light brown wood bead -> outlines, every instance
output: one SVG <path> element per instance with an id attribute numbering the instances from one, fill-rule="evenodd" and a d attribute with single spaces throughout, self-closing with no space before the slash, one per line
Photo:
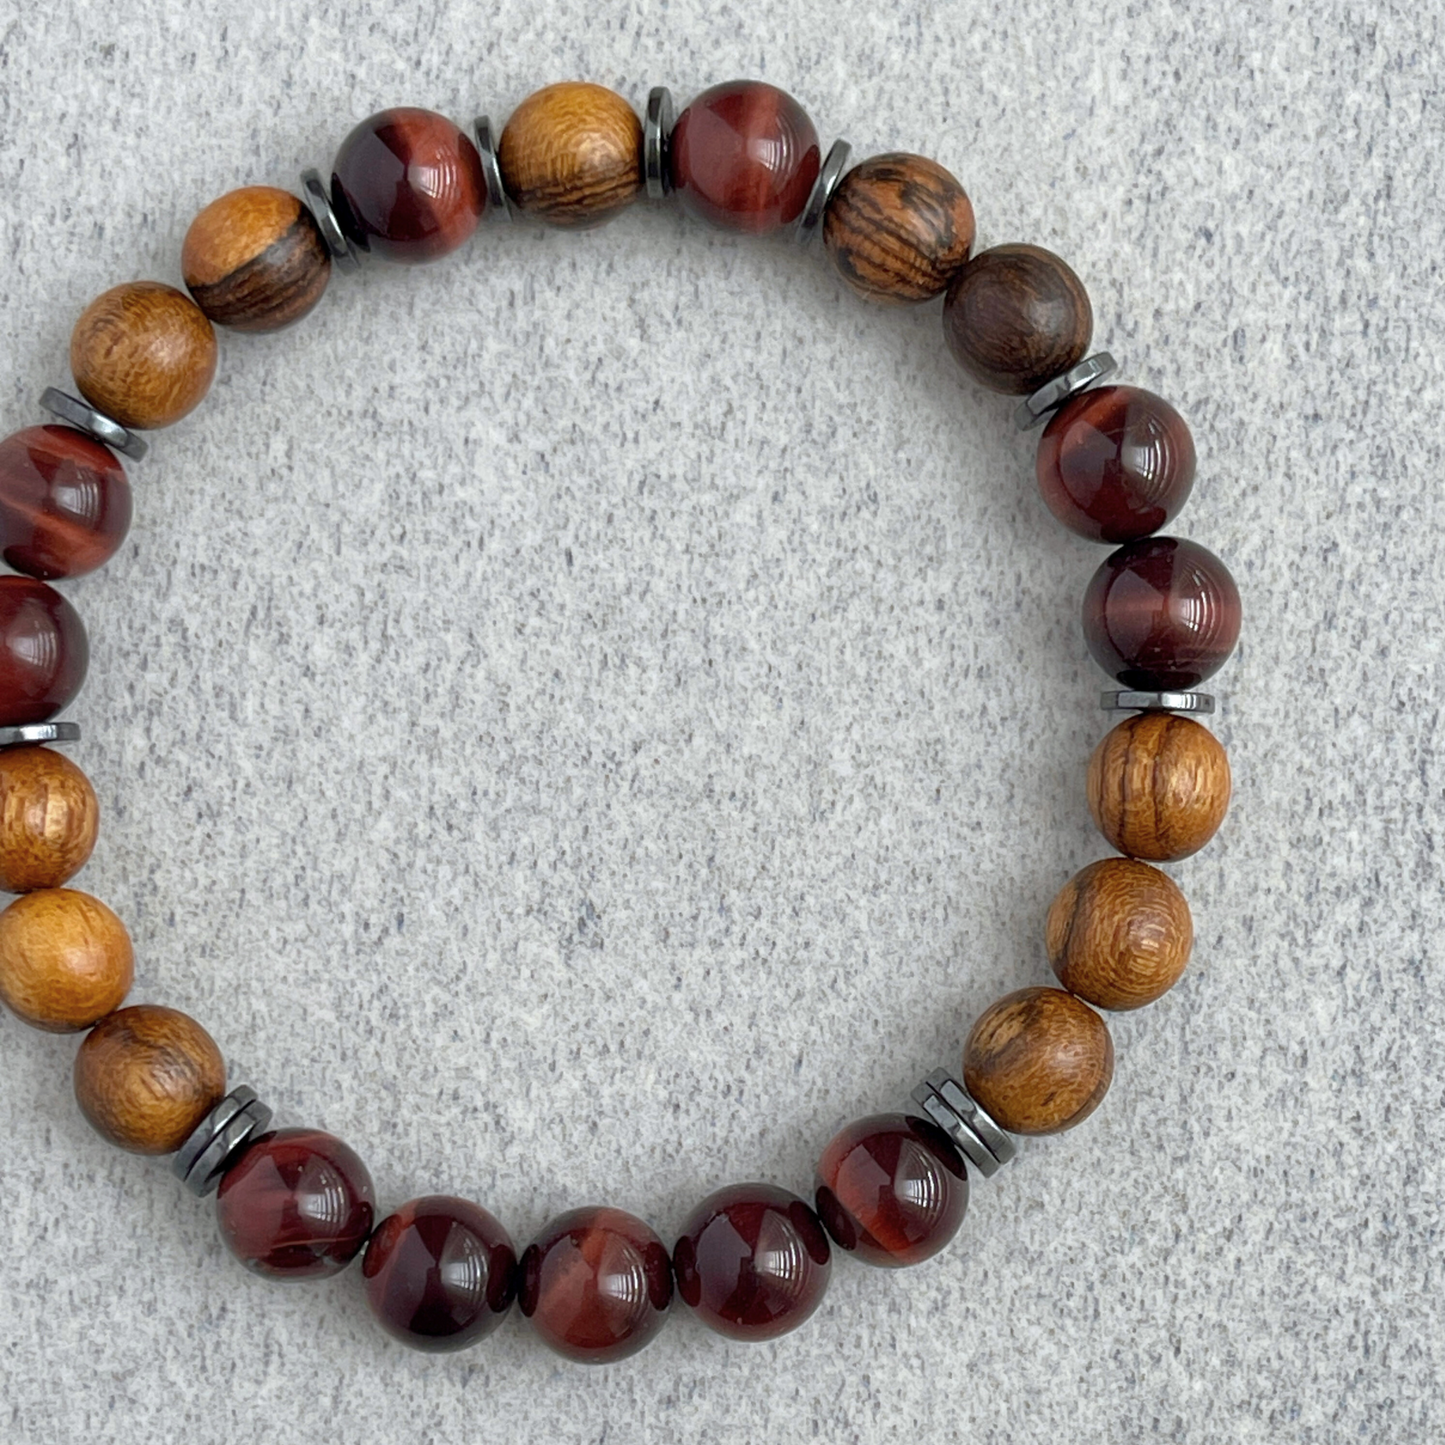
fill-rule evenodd
<path id="1" fill-rule="evenodd" d="M 73 1077 L 76 1099 L 87 1120 L 103 1138 L 123 1149 L 145 1154 L 173 1153 L 224 1095 L 226 1076 L 223 1057 L 207 1031 L 184 1013 L 158 1005 L 138 1005 L 119 1010 L 102 1019 L 83 1041 L 75 1059 Z"/>
<path id="2" fill-rule="evenodd" d="M 60 887 L 84 865 L 93 850 L 98 831 L 99 811 L 96 795 L 86 775 L 63 754 L 42 746 L 28 745 L 0 750 L 0 890 L 11 893 L 25 893 L 36 889 Z"/>
<path id="3" fill-rule="evenodd" d="M 217 343 L 211 323 L 192 299 L 174 287 L 151 281 L 137 281 L 114 287 L 90 303 L 77 322 L 71 337 L 70 364 L 79 391 L 92 406 L 127 428 L 152 429 L 173 424 L 196 407 L 209 390 L 217 366 Z"/>
<path id="4" fill-rule="evenodd" d="M 1120 722 L 1098 745 L 1089 762 L 1087 788 L 1090 812 L 1104 837 L 1123 854 L 1152 861 L 1172 861 L 1194 854 L 1213 837 L 1226 816 L 1231 794 L 1230 768 L 1223 747 L 1205 727 L 1187 717 L 1158 712 L 1140 714 Z"/>
<path id="5" fill-rule="evenodd" d="M 498 160 L 506 193 L 522 212 L 555 225 L 576 228 L 601 224 L 631 203 L 644 189 L 642 124 L 627 99 L 602 86 L 583 82 L 564 82 L 545 87 L 525 99 L 509 119 L 498 144 Z"/>
<path id="6" fill-rule="evenodd" d="M 988 1008 L 975 1023 L 966 1042 L 963 1065 L 965 1087 L 981 1107 L 1007 1132 L 1030 1135 L 1056 1133 L 1078 1124 L 1095 1110 L 1113 1080 L 1114 1050 L 1106 1023 L 1093 1009 L 1070 993 L 1050 987 L 1028 987 L 1005 996 Z"/>
<path id="7" fill-rule="evenodd" d="M 78 890 L 56 888 L 33 891 L 13 901 L 0 915 L 0 1001 L 30 1025 L 51 1032 L 76 1032 L 90 1027 L 121 1004 L 133 981 L 133 951 L 129 935 L 118 917 L 102 902 Z"/>
<path id="8" fill-rule="evenodd" d="M 1099 1008 L 1122 1011 L 1137 1008 L 1157 1000 L 1177 982 L 1187 964 L 1193 941 L 1192 919 L 1186 900 L 1176 884 L 1161 871 L 1136 859 L 1115 857 L 1093 862 L 1074 876 L 1057 895 L 1046 918 L 1046 949 L 1052 969 L 1064 988 Z"/>

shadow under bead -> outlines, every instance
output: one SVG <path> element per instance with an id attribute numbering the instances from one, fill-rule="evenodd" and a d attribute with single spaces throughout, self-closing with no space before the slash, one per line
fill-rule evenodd
<path id="1" fill-rule="evenodd" d="M 95 792 L 84 772 L 61 753 L 35 744 L 0 750 L 0 889 L 17 894 L 60 886 L 81 869 L 92 853 L 98 833 L 99 808 Z"/>

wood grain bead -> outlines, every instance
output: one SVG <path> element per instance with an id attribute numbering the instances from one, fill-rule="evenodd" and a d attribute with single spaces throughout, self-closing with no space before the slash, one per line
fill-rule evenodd
<path id="1" fill-rule="evenodd" d="M 288 326 L 311 311 L 324 293 L 331 274 L 331 255 L 308 208 L 292 193 L 266 185 L 236 189 L 210 203 L 195 217 L 184 239 L 181 268 L 186 285 L 197 305 L 213 323 L 246 332 L 272 331 Z"/>
<path id="2" fill-rule="evenodd" d="M 1157 1000 L 1178 981 L 1187 963 L 1193 943 L 1192 917 L 1182 892 L 1169 877 L 1149 864 L 1118 856 L 1093 862 L 1074 876 L 1056 896 L 1046 920 L 1046 949 L 1052 969 L 1064 988 L 1100 1009 L 1133 1010 Z"/>
<path id="3" fill-rule="evenodd" d="M 902 153 L 888 153 L 866 159 L 846 174 L 828 202 L 823 221 L 823 242 L 839 274 L 860 296 L 885 303 L 916 303 L 928 300 L 944 292 L 953 275 L 967 262 L 975 236 L 975 219 L 971 202 L 959 182 L 946 169 L 926 157 Z"/>
<path id="4" fill-rule="evenodd" d="M 154 281 L 135 281 L 112 288 L 93 301 L 78 320 L 71 337 L 70 364 L 79 391 L 92 406 L 128 429 L 152 429 L 171 425 L 192 411 L 208 392 L 217 368 L 217 343 L 211 323 L 193 300 L 176 288 Z"/>
<path id="5" fill-rule="evenodd" d="M 1049 987 L 1028 987 L 1004 996 L 985 1011 L 975 1023 L 966 1042 L 963 1067 L 965 1088 L 998 1125 L 1012 1134 L 1039 1135 L 1059 1132 L 1078 1124 L 1095 1110 L 1111 1083 L 1114 1066 L 1113 1042 L 1103 1018 L 1072 994 Z"/>
<path id="6" fill-rule="evenodd" d="M 16 894 L 60 886 L 76 873 L 90 857 L 98 832 L 99 809 L 96 795 L 86 775 L 63 754 L 42 746 L 30 745 L 0 750 L 0 889 Z"/>
<path id="7" fill-rule="evenodd" d="M 975 381 L 995 391 L 1026 396 L 1085 357 L 1093 329 L 1092 308 L 1081 281 L 1060 257 L 1037 246 L 1011 243 L 980 252 L 957 273 L 948 288 L 943 311 L 944 336 L 956 360 Z"/>
<path id="8" fill-rule="evenodd" d="M 204 1028 L 182 1012 L 154 1004 L 123 1008 L 103 1018 L 82 1042 L 74 1063 L 73 1080 L 76 1100 L 89 1123 L 110 1143 L 133 1152 L 155 1155 L 175 1152 L 225 1093 L 226 1071 L 220 1050 Z"/>
<path id="9" fill-rule="evenodd" d="M 104 903 L 76 889 L 54 888 L 33 891 L 13 901 L 0 915 L 0 1000 L 25 1022 L 45 1031 L 61 1033 L 86 1030 L 121 1004 L 133 981 L 133 952 L 129 935 L 118 917 Z"/>
<path id="10" fill-rule="evenodd" d="M 509 119 L 498 144 L 498 161 L 507 195 L 523 213 L 560 227 L 583 228 L 602 224 L 630 204 L 643 190 L 643 133 L 640 120 L 627 99 L 600 85 L 582 82 L 563 82 L 547 86 L 526 98 Z"/>
<path id="11" fill-rule="evenodd" d="M 1123 854 L 1156 862 L 1178 860 L 1199 851 L 1215 834 L 1227 813 L 1231 792 L 1230 768 L 1224 748 L 1205 727 L 1186 717 L 1154 711 L 1123 720 L 1102 739 L 1092 755 L 1088 770 L 1088 801 L 1091 814 L 1104 837 Z"/>

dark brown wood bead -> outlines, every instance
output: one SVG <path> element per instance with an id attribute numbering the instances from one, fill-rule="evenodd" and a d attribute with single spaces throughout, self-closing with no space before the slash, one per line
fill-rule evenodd
<path id="1" fill-rule="evenodd" d="M 77 386 L 89 404 L 126 428 L 151 429 L 173 424 L 194 409 L 208 392 L 217 366 L 217 342 L 210 321 L 191 298 L 173 287 L 153 281 L 136 281 L 112 288 L 93 301 L 78 320 L 71 337 L 70 363 Z"/>
<path id="2" fill-rule="evenodd" d="M 1060 257 L 1035 245 L 1007 244 L 978 253 L 955 276 L 948 289 L 943 312 L 944 335 L 955 358 L 972 379 L 995 391 L 1024 396 L 1078 363 L 1087 351 L 1093 328 L 1092 308 L 1081 281 Z"/>
<path id="3" fill-rule="evenodd" d="M 823 221 L 823 240 L 833 262 L 843 279 L 863 297 L 886 303 L 918 303 L 942 294 L 954 274 L 967 262 L 975 236 L 975 216 L 968 196 L 954 176 L 931 159 L 905 153 L 888 153 L 865 160 L 846 174 L 828 202 Z"/>
<path id="4" fill-rule="evenodd" d="M 1157 1000 L 1177 982 L 1187 963 L 1193 943 L 1192 917 L 1182 892 L 1168 876 L 1148 864 L 1130 858 L 1118 857 L 1096 861 L 1077 873 L 1056 896 L 1046 919 L 1046 947 L 1050 964 L 1063 987 L 1100 1009 L 1132 1010 Z"/>
<path id="5" fill-rule="evenodd" d="M 561 82 L 545 87 L 525 99 L 509 119 L 498 144 L 498 161 L 507 195 L 522 212 L 558 226 L 581 228 L 602 224 L 630 204 L 643 190 L 643 134 L 640 120 L 626 98 L 602 86 L 584 82 Z"/>
<path id="6" fill-rule="evenodd" d="M 33 891 L 13 901 L 0 915 L 0 1000 L 24 1021 L 41 1030 L 61 1033 L 85 1030 L 121 1005 L 133 981 L 133 951 L 129 935 L 118 917 L 102 902 L 78 890 L 54 888 Z"/>
<path id="7" fill-rule="evenodd" d="M 225 1093 L 226 1072 L 222 1054 L 206 1030 L 182 1012 L 158 1005 L 137 1005 L 114 1012 L 102 1019 L 83 1041 L 75 1059 L 73 1077 L 76 1100 L 89 1123 L 109 1142 L 132 1152 L 155 1155 L 175 1152 Z"/>
<path id="8" fill-rule="evenodd" d="M 96 795 L 86 775 L 64 755 L 43 746 L 29 745 L 0 750 L 0 889 L 17 894 L 61 886 L 81 868 L 90 856 L 97 838 L 99 811 Z"/>
<path id="9" fill-rule="evenodd" d="M 1029 987 L 1004 996 L 983 1013 L 971 1029 L 964 1052 L 964 1083 L 970 1094 L 999 1126 L 1011 1133 L 1031 1135 L 1050 1134 L 1070 1128 L 1089 1116 L 1100 1103 L 1113 1078 L 1114 1050 L 1106 1023 L 1093 1009 L 1070 993 L 1050 987 Z"/>
<path id="10" fill-rule="evenodd" d="M 185 283 L 197 305 L 213 323 L 246 332 L 272 331 L 288 326 L 310 312 L 323 295 L 331 274 L 331 255 L 308 208 L 295 195 L 276 187 L 256 186 L 234 190 L 208 204 L 193 220 L 183 244 L 182 271 Z"/>
<path id="11" fill-rule="evenodd" d="M 1093 819 L 1105 838 L 1122 853 L 1156 862 L 1178 860 L 1199 851 L 1215 834 L 1227 813 L 1231 793 L 1231 773 L 1224 748 L 1206 728 L 1188 717 L 1153 711 L 1123 720 L 1102 739 L 1091 758 L 1088 771 L 1088 802 Z"/>

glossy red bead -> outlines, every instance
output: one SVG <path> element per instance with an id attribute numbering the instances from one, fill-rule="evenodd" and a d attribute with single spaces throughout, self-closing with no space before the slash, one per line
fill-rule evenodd
<path id="1" fill-rule="evenodd" d="M 381 111 L 358 124 L 343 141 L 333 164 L 332 199 L 340 223 L 358 246 L 393 262 L 410 263 L 430 261 L 455 250 L 472 235 L 485 209 L 487 192 L 479 154 L 471 139 L 446 117 L 423 109 L 404 107 Z"/>
<path id="2" fill-rule="evenodd" d="M 0 576 L 0 727 L 45 722 L 74 699 L 84 680 L 89 662 L 88 639 L 78 613 L 60 593 L 42 581 L 20 576 Z"/>
<path id="3" fill-rule="evenodd" d="M 1241 602 L 1235 583 L 1222 561 L 1206 548 L 1187 540 L 1154 536 L 1119 548 L 1100 565 L 1087 586 L 1083 604 L 1083 624 L 1087 646 L 1098 664 L 1129 689 L 1173 690 L 1194 688 L 1222 665 L 1237 642 L 1241 624 Z"/>
<path id="4" fill-rule="evenodd" d="M 317 1129 L 288 1128 L 261 1135 L 224 1175 L 217 1196 L 217 1215 L 222 1239 L 233 1254 L 253 1272 L 271 1278 L 286 1280 L 329 1276 L 342 1270 L 364 1247 L 375 1217 L 375 1197 L 371 1177 L 359 1157 L 342 1141 Z"/>
<path id="5" fill-rule="evenodd" d="M 1091 540 L 1116 544 L 1137 540 L 1159 530 L 1178 513 L 1189 496 L 1194 481 L 1196 458 L 1192 435 L 1180 414 L 1166 400 L 1142 388 L 1118 385 L 1093 388 L 1080 393 L 1060 407 L 1042 432 L 1036 459 L 1036 473 L 1041 495 L 1055 517 L 1077 534 Z"/>
<path id="6" fill-rule="evenodd" d="M 861 1119 L 843 1129 L 825 1149 L 817 1169 L 816 1209 L 835 1244 L 872 1264 L 895 1267 L 915 1264 L 939 1252 L 953 1237 L 964 1219 L 969 1195 L 966 1169 L 958 1150 L 941 1130 L 928 1121 L 899 1114 L 880 1114 Z"/>
<path id="7" fill-rule="evenodd" d="M 627 1358 L 644 1347 L 664 1324 L 673 1294 L 673 1278 L 666 1246 L 643 1220 L 618 1209 L 591 1207 L 573 1210 L 554 1219 L 523 1253 L 519 1273 L 518 1301 L 521 1311 L 547 1345 L 570 1360 L 593 1365 Z"/>
<path id="8" fill-rule="evenodd" d="M 131 489 L 120 462 L 108 448 L 77 430 L 57 424 L 24 429 L 0 442 L 0 555 L 13 570 L 47 580 L 83 575 L 99 567 L 113 555 L 128 531 L 132 513 Z"/>
<path id="9" fill-rule="evenodd" d="M 705 1325 L 726 1336 L 749 1341 L 770 1339 L 798 1327 L 814 1313 L 826 1290 L 831 1275 L 831 1252 L 826 1232 L 814 1211 L 797 1196 L 769 1184 L 751 1183 L 722 1188 L 703 1201 L 689 1217 L 672 1253 L 679 1295 Z"/>
<path id="10" fill-rule="evenodd" d="M 772 85 L 754 81 L 728 81 L 704 91 L 679 115 L 670 138 L 671 181 L 685 210 L 714 226 L 746 233 L 764 233 L 792 225 L 802 213 L 821 169 L 821 152 L 815 126 L 795 99 Z"/>
<path id="11" fill-rule="evenodd" d="M 362 1268 L 368 1305 L 385 1330 L 403 1343 L 427 1352 L 457 1351 L 483 1338 L 500 1324 L 515 1297 L 517 1260 L 511 1239 L 499 1222 L 479 1205 L 451 1196 L 429 1196 L 409 1201 L 380 1223 L 368 1242 Z"/>

